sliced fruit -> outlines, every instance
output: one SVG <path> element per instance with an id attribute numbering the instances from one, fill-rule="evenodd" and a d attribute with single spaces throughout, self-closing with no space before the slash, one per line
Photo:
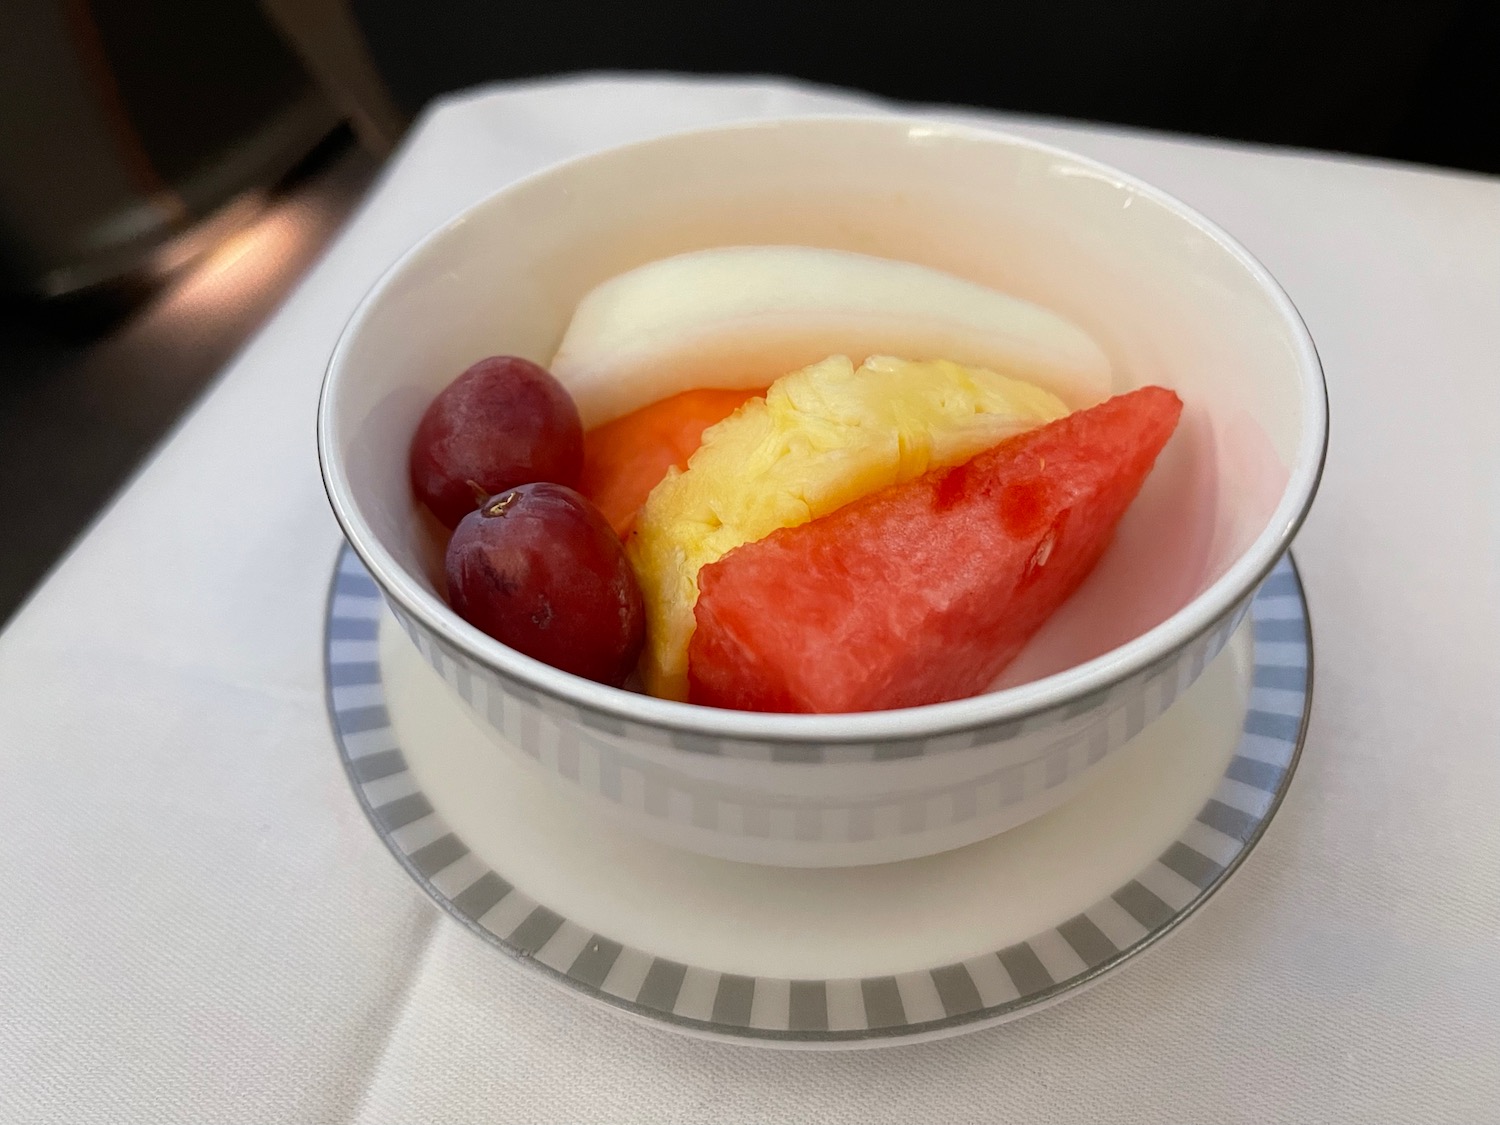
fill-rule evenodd
<path id="1" fill-rule="evenodd" d="M 833 713 L 907 707 L 961 698 L 983 691 L 1092 570 L 1177 424 L 1182 403 L 1171 391 L 1149 386 L 1013 438 L 959 466 L 884 489 L 801 526 L 778 530 L 702 568 L 690 657 L 690 701 L 745 710 Z"/>
<path id="2" fill-rule="evenodd" d="M 685 469 L 690 457 L 700 447 L 703 430 L 728 416 L 748 399 L 764 395 L 764 388 L 748 390 L 701 389 L 684 392 L 654 403 L 589 431 L 584 438 L 584 464 L 578 490 L 597 506 L 623 541 L 635 525 L 636 515 L 649 494 L 671 468 Z"/>
<path id="3" fill-rule="evenodd" d="M 641 666 L 647 690 L 664 698 L 687 698 L 687 645 L 693 629 L 698 569 L 744 543 L 754 542 L 776 529 L 804 524 L 871 492 L 919 476 L 933 467 L 958 464 L 1004 439 L 1066 414 L 1064 403 L 1038 387 L 997 374 L 944 361 L 915 362 L 875 356 L 857 370 L 848 358 L 838 355 L 777 380 L 762 398 L 752 398 L 723 421 L 707 429 L 685 472 L 670 470 L 642 507 L 627 549 L 642 586 L 648 617 L 648 647 Z"/>
<path id="4" fill-rule="evenodd" d="M 599 425 L 639 405 L 693 388 L 706 370 L 714 372 L 716 386 L 753 388 L 832 354 L 847 354 L 858 362 L 873 354 L 945 358 L 1039 383 L 1076 408 L 1094 404 L 1111 393 L 1111 367 L 1106 355 L 1080 327 L 1043 307 L 928 267 L 850 252 L 794 246 L 746 246 L 697 251 L 653 262 L 607 281 L 590 292 L 577 307 L 551 368 L 577 401 L 585 426 Z"/>

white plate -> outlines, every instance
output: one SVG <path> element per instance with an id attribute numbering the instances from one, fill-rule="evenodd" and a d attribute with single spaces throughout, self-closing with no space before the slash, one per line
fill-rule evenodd
<path id="1" fill-rule="evenodd" d="M 1097 782 L 1062 807 L 1003 835 L 945 854 L 873 868 L 773 869 L 706 858 L 647 841 L 602 820 L 517 749 L 497 746 L 495 733 L 472 716 L 385 612 L 376 588 L 347 547 L 340 558 L 329 605 L 327 653 L 330 713 L 353 788 L 374 827 L 415 880 L 443 909 L 520 963 L 599 1003 L 691 1034 L 780 1046 L 867 1046 L 957 1034 L 1031 1012 L 1092 983 L 1171 931 L 1233 873 L 1273 817 L 1295 770 L 1311 695 L 1312 641 L 1301 587 L 1289 558 L 1281 562 L 1255 598 L 1250 620 L 1193 688 L 1128 746 L 1101 765 Z"/>

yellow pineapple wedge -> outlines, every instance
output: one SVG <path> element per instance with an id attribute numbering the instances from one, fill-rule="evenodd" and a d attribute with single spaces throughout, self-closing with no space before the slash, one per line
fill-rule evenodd
<path id="1" fill-rule="evenodd" d="M 699 569 L 745 543 L 757 541 L 776 529 L 804 524 L 876 490 L 917 477 L 933 468 L 959 464 L 1005 439 L 1066 415 L 1069 409 L 1052 393 L 1021 380 L 941 360 L 914 361 L 882 356 L 869 357 L 858 369 L 846 356 L 834 356 L 774 381 L 764 398 L 752 399 L 705 433 L 685 472 L 673 469 L 649 495 L 627 549 L 639 579 L 647 611 L 648 638 L 641 668 L 647 690 L 663 699 L 687 699 L 687 647 L 694 631 Z"/>

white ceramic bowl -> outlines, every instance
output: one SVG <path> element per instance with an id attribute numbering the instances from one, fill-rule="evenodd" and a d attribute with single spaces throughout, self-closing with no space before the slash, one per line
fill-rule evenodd
<path id="1" fill-rule="evenodd" d="M 330 361 L 320 406 L 318 439 L 325 484 L 338 521 L 415 645 L 497 735 L 498 752 L 523 753 L 580 795 L 660 840 L 719 857 L 794 866 L 880 863 L 940 851 L 992 835 L 1050 809 L 1087 781 L 1091 768 L 1164 710 L 1226 642 L 1262 578 L 1287 548 L 1315 493 L 1326 442 L 1326 396 L 1315 349 L 1294 307 L 1266 270 L 1224 232 L 1168 195 L 1089 159 L 999 133 L 897 118 L 813 119 L 729 127 L 672 136 L 577 159 L 505 187 L 418 244 L 383 277 L 353 315 Z M 1175 388 L 1186 404 L 1183 420 L 1101 564 L 988 695 L 938 705 L 856 715 L 788 716 L 719 710 L 649 698 L 566 675 L 502 645 L 457 618 L 434 585 L 434 552 L 406 481 L 406 446 L 431 396 L 478 357 L 505 352 L 548 363 L 577 301 L 598 282 L 652 259 L 703 247 L 755 243 L 798 244 L 848 249 L 930 265 L 1041 303 L 1083 324 L 1113 359 L 1117 391 L 1152 382 Z"/>

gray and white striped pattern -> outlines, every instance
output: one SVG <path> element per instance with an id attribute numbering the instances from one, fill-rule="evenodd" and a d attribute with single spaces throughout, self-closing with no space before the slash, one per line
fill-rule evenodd
<path id="1" fill-rule="evenodd" d="M 1289 557 L 1282 560 L 1253 598 L 1255 658 L 1252 693 L 1238 748 L 1212 798 L 1174 844 L 1131 881 L 1083 913 L 1020 944 L 962 962 L 893 976 L 820 980 L 753 978 L 671 961 L 582 928 L 511 885 L 468 850 L 418 789 L 397 745 L 383 701 L 378 653 L 380 592 L 346 547 L 334 578 L 327 628 L 327 683 L 333 723 L 350 780 L 372 823 L 400 862 L 441 906 L 491 943 L 589 995 L 659 1021 L 729 1038 L 808 1043 L 898 1038 L 1005 1020 L 1087 982 L 1162 937 L 1210 895 L 1257 841 L 1286 791 L 1300 751 L 1311 694 L 1311 637 L 1301 586 Z M 1121 721 L 1137 731 L 1197 675 L 1184 670 L 1163 677 L 1152 702 Z M 1227 642 L 1228 628 L 1199 649 L 1203 665 Z M 517 731 L 524 740 L 539 732 L 528 724 Z"/>
<path id="2" fill-rule="evenodd" d="M 1100 711 L 1112 715 L 1110 749 L 1117 748 L 1165 710 L 1181 691 L 1190 686 L 1234 634 L 1250 604 L 1247 597 L 1186 645 L 1161 660 L 1089 696 L 1014 719 L 928 737 L 849 743 L 773 742 L 648 726 L 539 692 L 443 641 L 390 600 L 390 609 L 425 659 L 472 707 L 513 742 L 528 745 L 558 743 L 565 753 L 587 754 L 590 746 L 642 744 L 733 758 L 787 762 L 834 762 L 885 761 L 957 751 L 1008 742 Z M 1077 746 L 1059 746 L 1059 753 L 1079 752 Z M 1092 731 L 1080 740 L 1086 744 L 1094 735 Z"/>
<path id="3" fill-rule="evenodd" d="M 394 614 L 422 656 L 481 718 L 545 769 L 637 816 L 666 822 L 716 838 L 742 840 L 757 851 L 761 841 L 786 841 L 877 848 L 999 818 L 1078 778 L 1160 716 L 1219 653 L 1244 617 L 1248 598 L 1185 648 L 1094 695 L 1014 721 L 921 739 L 872 743 L 767 742 L 674 733 L 608 718 L 518 686 L 444 642 L 390 604 Z M 732 758 L 801 763 L 887 762 L 909 757 L 983 750 L 983 774 L 960 768 L 947 783 L 868 801 L 810 799 L 795 786 L 779 791 L 717 785 L 697 777 L 688 786 L 681 775 L 649 759 L 650 749 L 667 741 L 680 750 Z"/>

